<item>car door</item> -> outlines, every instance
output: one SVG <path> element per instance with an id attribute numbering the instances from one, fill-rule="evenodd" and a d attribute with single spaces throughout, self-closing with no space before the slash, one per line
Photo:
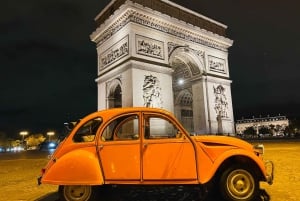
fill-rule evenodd
<path id="1" fill-rule="evenodd" d="M 99 140 L 98 147 L 98 152 L 100 157 L 100 161 L 106 182 L 113 181 L 120 181 L 129 180 L 131 181 L 140 180 L 141 176 L 140 163 L 141 163 L 140 156 L 140 148 L 139 123 L 139 119 L 137 114 L 127 114 L 118 117 L 111 121 L 102 132 L 102 136 Z"/>
<path id="2" fill-rule="evenodd" d="M 143 127 L 142 160 L 143 168 L 142 166 L 143 175 L 143 180 L 147 181 L 156 180 L 172 181 L 179 180 L 196 180 L 197 178 L 196 163 L 194 146 L 189 139 L 176 125 L 166 117 L 158 115 L 148 114 L 145 113 L 143 117 Z"/>

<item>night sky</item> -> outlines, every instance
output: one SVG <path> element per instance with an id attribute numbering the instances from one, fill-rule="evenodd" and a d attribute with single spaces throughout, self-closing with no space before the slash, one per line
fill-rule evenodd
<path id="1" fill-rule="evenodd" d="M 45 0 L 41 1 L 31 0 L 5 0 L 0 7 L 0 98 L 0 132 L 4 132 L 9 136 L 17 136 L 20 130 L 27 130 L 31 133 L 44 133 L 50 130 L 62 131 L 64 122 L 76 120 L 92 112 L 97 110 L 97 86 L 94 80 L 97 76 L 97 60 L 96 45 L 90 41 L 89 36 L 95 29 L 94 17 L 111 1 L 107 0 Z M 250 1 L 238 0 L 219 1 L 215 0 L 194 0 L 184 1 L 174 0 L 174 2 L 215 20 L 227 25 L 227 37 L 235 41 L 229 51 L 229 63 L 230 77 L 232 81 L 232 95 L 235 120 L 245 117 L 275 115 L 285 115 L 289 118 L 300 118 L 300 94 L 299 90 L 300 52 L 300 19 L 299 4 L 297 0 L 254 0 Z"/>

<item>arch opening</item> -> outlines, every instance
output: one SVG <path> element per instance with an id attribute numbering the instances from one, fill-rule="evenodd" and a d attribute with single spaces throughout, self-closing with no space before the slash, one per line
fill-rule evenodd
<path id="1" fill-rule="evenodd" d="M 203 64 L 200 60 L 198 55 L 196 55 L 194 51 L 186 47 L 179 47 L 174 50 L 170 56 L 169 63 L 173 70 L 172 78 L 172 82 L 174 98 L 174 112 L 176 117 L 181 123 L 189 132 L 193 133 L 200 128 L 195 128 L 195 123 L 194 125 L 195 118 L 193 110 L 194 110 L 193 104 L 194 100 L 194 96 L 192 88 L 195 80 L 201 79 L 203 72 L 204 74 L 204 69 Z"/>
<path id="2" fill-rule="evenodd" d="M 107 100 L 108 109 L 109 108 L 117 108 L 122 107 L 122 91 L 121 84 L 120 80 L 116 79 L 109 83 L 108 93 Z"/>

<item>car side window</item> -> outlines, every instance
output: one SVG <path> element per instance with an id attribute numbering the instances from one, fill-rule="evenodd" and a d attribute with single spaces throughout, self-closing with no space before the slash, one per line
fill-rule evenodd
<path id="1" fill-rule="evenodd" d="M 73 141 L 76 142 L 89 142 L 94 141 L 96 134 L 97 131 L 102 122 L 102 119 L 99 117 L 96 118 L 91 120 L 87 122 L 77 130 L 77 131 L 73 137 Z"/>
<path id="2" fill-rule="evenodd" d="M 128 140 L 134 140 L 139 138 L 139 122 L 138 117 L 135 113 L 134 115 L 128 115 L 120 117 L 112 121 L 105 129 L 102 135 L 102 141 L 109 141 Z"/>
<path id="3" fill-rule="evenodd" d="M 159 117 L 153 117 L 149 116 L 149 117 L 144 118 L 144 134 L 146 139 L 154 139 L 173 138 L 180 138 L 182 134 L 180 132 L 175 125 L 166 119 Z"/>

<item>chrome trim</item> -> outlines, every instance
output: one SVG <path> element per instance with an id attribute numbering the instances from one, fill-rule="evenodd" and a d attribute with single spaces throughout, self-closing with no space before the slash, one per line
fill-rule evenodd
<path id="1" fill-rule="evenodd" d="M 274 163 L 272 161 L 268 160 L 269 161 L 265 161 L 266 175 L 266 180 L 269 185 L 272 185 L 273 184 L 274 176 Z"/>
<path id="2" fill-rule="evenodd" d="M 261 155 L 265 155 L 264 154 L 265 149 L 263 144 L 257 144 L 253 146 L 253 149 Z"/>

